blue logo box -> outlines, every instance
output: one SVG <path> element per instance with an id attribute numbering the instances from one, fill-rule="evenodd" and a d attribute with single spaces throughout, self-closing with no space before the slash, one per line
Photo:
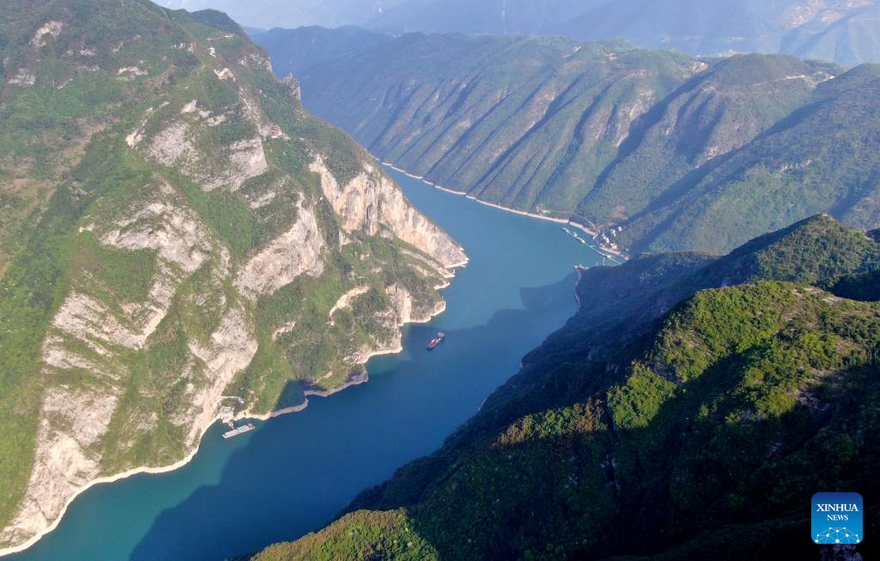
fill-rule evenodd
<path id="1" fill-rule="evenodd" d="M 811 529 L 811 540 L 817 544 L 829 544 L 836 545 L 861 543 L 864 539 L 863 530 L 863 500 L 860 494 L 852 492 L 823 492 L 815 494 L 812 498 Z"/>

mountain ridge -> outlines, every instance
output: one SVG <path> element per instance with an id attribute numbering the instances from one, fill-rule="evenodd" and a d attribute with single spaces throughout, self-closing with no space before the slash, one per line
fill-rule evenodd
<path id="1" fill-rule="evenodd" d="M 827 212 L 862 230 L 880 225 L 874 193 L 876 160 L 871 139 L 878 127 L 873 116 L 877 66 L 863 65 L 850 69 L 786 55 L 741 55 L 716 59 L 695 59 L 679 53 L 643 50 L 624 42 L 581 43 L 561 37 L 504 37 L 409 34 L 352 50 L 304 70 L 300 75 L 305 106 L 347 130 L 378 158 L 436 185 L 503 207 L 576 223 L 592 233 L 595 242 L 609 249 L 623 252 L 695 250 L 721 254 L 764 232 L 782 228 L 817 213 Z M 271 56 L 283 60 L 288 52 L 282 41 L 271 45 Z"/>
<path id="2" fill-rule="evenodd" d="M 525 359 L 521 371 L 488 398 L 479 412 L 447 439 L 440 451 L 400 468 L 389 481 L 360 495 L 327 527 L 290 544 L 276 544 L 251 557 L 260 561 L 367 556 L 379 559 L 561 559 L 565 558 L 676 559 L 708 554 L 720 559 L 799 557 L 819 559 L 834 553 L 803 540 L 810 523 L 802 504 L 818 489 L 858 489 L 867 496 L 877 485 L 872 475 L 875 415 L 880 404 L 875 370 L 880 354 L 877 299 L 849 300 L 833 293 L 840 280 L 880 271 L 880 247 L 875 240 L 822 215 L 752 241 L 724 257 L 675 253 L 636 258 L 618 267 L 595 267 L 580 273 L 580 310 L 563 328 Z M 658 289 L 675 296 L 646 315 L 644 303 L 655 301 Z M 877 505 L 866 501 L 866 524 L 877 525 Z M 853 546 L 846 553 L 860 555 L 862 546 Z"/>
<path id="3" fill-rule="evenodd" d="M 1 2 L 0 179 L 4 186 L 0 243 L 5 271 L 0 282 L 0 351 L 5 369 L 0 375 L 0 547 L 6 553 L 26 547 L 55 525 L 71 499 L 93 483 L 142 470 L 168 469 L 191 457 L 211 423 L 303 407 L 308 394 L 325 393 L 367 380 L 363 364 L 373 353 L 398 351 L 403 323 L 426 321 L 445 308 L 438 291 L 468 259 L 461 248 L 435 224 L 419 213 L 369 155 L 338 130 L 302 110 L 295 80 L 277 81 L 265 54 L 225 14 L 165 10 L 145 0 L 40 0 L 23 8 L 19 2 Z"/>

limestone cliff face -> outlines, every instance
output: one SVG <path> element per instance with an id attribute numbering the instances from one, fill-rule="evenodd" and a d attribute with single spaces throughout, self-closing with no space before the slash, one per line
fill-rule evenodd
<path id="1" fill-rule="evenodd" d="M 413 207 L 394 183 L 372 163 L 362 161 L 362 171 L 345 185 L 340 185 L 325 164 L 323 156 L 317 155 L 310 165 L 310 169 L 320 176 L 322 190 L 342 222 L 342 226 L 347 232 L 362 231 L 372 235 L 380 234 L 384 230 L 426 253 L 442 266 L 448 268 L 464 264 L 467 260 L 464 251 L 435 224 Z"/>
<path id="2" fill-rule="evenodd" d="M 126 90 L 139 102 L 121 117 L 114 113 L 100 144 L 88 144 L 71 187 L 71 200 L 87 199 L 67 230 L 52 234 L 59 245 L 59 284 L 43 286 L 34 281 L 34 291 L 60 295 L 33 352 L 38 359 L 22 379 L 20 390 L 34 396 L 28 432 L 8 436 L 31 442 L 30 469 L 1 491 L 17 505 L 14 511 L 0 512 L 0 550 L 28 545 L 54 525 L 71 499 L 93 482 L 147 468 L 162 469 L 190 457 L 206 429 L 218 419 L 271 414 L 288 384 L 300 384 L 308 393 L 331 392 L 365 376 L 363 364 L 374 353 L 400 350 L 400 326 L 411 321 L 426 321 L 445 308 L 436 290 L 468 258 L 451 238 L 407 201 L 396 185 L 342 134 L 301 111 L 295 80 L 276 82 L 266 56 L 241 35 L 222 32 L 140 0 L 105 8 L 120 11 L 115 19 L 144 27 L 121 44 L 82 45 L 92 20 L 78 11 L 55 10 L 71 1 L 45 5 L 43 23 L 28 33 L 35 39 L 23 47 L 29 56 L 55 41 L 76 45 L 60 57 L 95 57 L 90 70 L 76 69 L 66 87 L 77 87 L 79 74 Z M 13 97 L 44 86 L 45 72 L 32 66 L 33 84 L 7 84 Z M 327 164 L 363 171 L 342 186 Z M 89 175 L 97 164 L 110 167 Z"/>
<path id="3" fill-rule="evenodd" d="M 322 253 L 325 243 L 319 228 L 313 210 L 298 207 L 298 218 L 291 228 L 270 243 L 248 261 L 244 266 L 236 280 L 236 286 L 242 291 L 252 291 L 258 294 L 269 294 L 290 283 L 301 274 L 308 274 L 319 277 L 323 270 Z"/>

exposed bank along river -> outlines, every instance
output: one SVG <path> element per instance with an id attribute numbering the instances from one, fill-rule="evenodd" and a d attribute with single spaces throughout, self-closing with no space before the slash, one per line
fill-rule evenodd
<path id="1" fill-rule="evenodd" d="M 420 180 L 390 171 L 411 201 L 462 244 L 471 261 L 443 293 L 447 310 L 426 324 L 406 326 L 402 340 L 403 353 L 373 357 L 368 364 L 370 382 L 330 396 L 313 396 L 306 410 L 256 423 L 258 429 L 229 440 L 220 437 L 225 428 L 217 423 L 205 434 L 197 454 L 173 471 L 160 474 L 140 474 L 92 487 L 73 501 L 57 528 L 14 559 L 218 559 L 258 549 L 275 541 L 294 539 L 325 524 L 360 491 L 389 477 L 403 463 L 435 450 L 454 429 L 477 411 L 487 394 L 516 372 L 521 357 L 575 312 L 574 266 L 597 264 L 603 257 L 563 232 L 559 224 L 510 213 L 432 189 Z M 430 354 L 424 346 L 439 330 L 447 334 L 445 342 Z"/>

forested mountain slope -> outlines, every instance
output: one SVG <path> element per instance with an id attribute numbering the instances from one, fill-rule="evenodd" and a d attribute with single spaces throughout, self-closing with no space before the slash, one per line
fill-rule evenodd
<path id="1" fill-rule="evenodd" d="M 682 55 L 639 50 L 625 45 L 582 45 L 564 38 L 506 38 L 411 35 L 381 44 L 364 55 L 313 68 L 302 74 L 306 104 L 319 114 L 347 129 L 376 156 L 435 182 L 494 203 L 558 216 L 575 207 L 582 194 L 581 184 L 592 184 L 611 161 L 636 120 L 706 65 Z"/>
<path id="2" fill-rule="evenodd" d="M 880 186 L 877 182 L 880 165 L 876 149 L 880 131 L 876 102 L 880 93 L 880 65 L 861 65 L 833 79 L 819 83 L 804 105 L 779 121 L 752 142 L 699 168 L 664 194 L 662 204 L 652 204 L 630 220 L 628 233 L 623 234 L 623 244 L 630 245 L 628 239 L 644 240 L 631 246 L 659 249 L 687 247 L 686 239 L 708 240 L 693 247 L 717 252 L 741 241 L 745 231 L 758 233 L 785 226 L 819 210 L 829 212 L 847 223 L 862 229 L 872 229 L 880 225 Z"/>
<path id="3" fill-rule="evenodd" d="M 748 55 L 702 60 L 667 51 L 648 51 L 619 43 L 580 43 L 560 37 L 477 37 L 411 34 L 353 51 L 305 70 L 301 75 L 305 106 L 350 132 L 377 157 L 429 181 L 494 204 L 550 217 L 569 219 L 596 233 L 597 242 L 630 251 L 700 250 L 716 253 L 728 251 L 756 236 L 824 211 L 860 229 L 880 227 L 876 177 L 880 66 L 863 65 L 848 71 L 834 65 L 782 55 Z M 270 52 L 282 61 L 287 51 L 283 42 L 271 45 Z"/>
<path id="4" fill-rule="evenodd" d="M 578 287 L 581 309 L 568 324 L 525 359 L 522 371 L 489 397 L 479 413 L 453 435 L 437 453 L 401 468 L 390 481 L 361 495 L 334 524 L 291 544 L 277 544 L 254 556 L 254 560 L 355 558 L 398 559 L 596 559 L 608 558 L 819 559 L 866 554 L 861 545 L 838 551 L 808 542 L 809 498 L 819 490 L 858 490 L 866 499 L 866 527 L 876 528 L 878 483 L 873 474 L 878 448 L 880 333 L 880 245 L 877 238 L 845 227 L 828 216 L 819 216 L 752 241 L 722 258 L 687 253 L 639 257 L 619 267 L 583 270 Z"/>
<path id="5" fill-rule="evenodd" d="M 302 111 L 295 80 L 276 81 L 267 54 L 249 41 L 234 22 L 218 12 L 173 12 L 145 0 L 45 0 L 26 2 L 0 1 L 0 270 L 0 536 L 0 548 L 19 546 L 51 527 L 73 495 L 98 478 L 145 467 L 160 468 L 188 458 L 213 420 L 302 405 L 308 392 L 328 392 L 365 379 L 363 364 L 371 353 L 398 349 L 402 323 L 426 320 L 444 307 L 436 290 L 467 257 L 449 237 L 414 208 L 367 154 L 343 133 Z"/>

